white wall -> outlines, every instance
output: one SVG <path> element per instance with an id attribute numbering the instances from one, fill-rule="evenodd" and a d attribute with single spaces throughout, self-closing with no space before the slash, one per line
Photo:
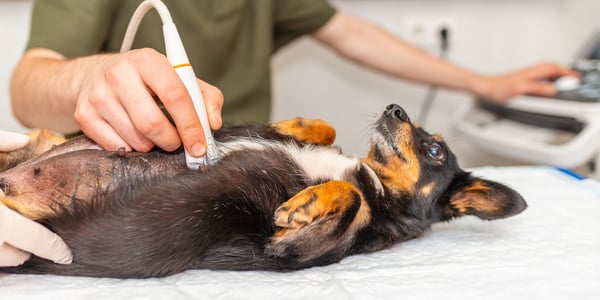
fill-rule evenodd
<path id="1" fill-rule="evenodd" d="M 448 20 L 452 27 L 449 60 L 476 71 L 488 73 L 503 72 L 544 60 L 554 60 L 566 64 L 575 55 L 577 48 L 600 24 L 597 14 L 600 10 L 600 1 L 594 0 L 333 0 L 333 4 L 344 10 L 371 20 L 387 28 L 393 33 L 403 38 L 416 38 L 407 34 L 407 23 L 436 20 Z M 338 143 L 349 153 L 364 154 L 368 146 L 369 125 L 388 103 L 395 102 L 405 107 L 410 114 L 416 116 L 427 88 L 368 71 L 344 61 L 309 39 L 302 39 L 279 53 L 273 61 L 275 102 L 272 117 L 276 120 L 297 116 L 324 118 L 338 128 Z M 26 130 L 10 115 L 8 84 L 10 74 L 23 50 L 29 28 L 29 12 L 32 0 L 0 0 L 0 37 L 3 41 L 0 51 L 0 128 L 18 131 Z M 458 105 L 470 100 L 469 96 L 459 92 L 443 91 L 438 94 L 426 127 L 430 131 L 442 133 L 451 144 L 465 166 L 513 163 L 502 159 L 481 153 L 452 131 L 449 118 Z"/>
<path id="2" fill-rule="evenodd" d="M 392 0 L 337 0 L 332 2 L 340 8 L 378 23 L 400 37 L 407 38 L 406 23 L 422 20 L 448 20 L 452 27 L 449 60 L 478 72 L 493 73 L 504 72 L 545 60 L 552 60 L 567 64 L 577 51 L 578 46 L 600 25 L 597 13 L 600 9 L 600 1 L 593 0 Z M 426 87 L 390 78 L 347 63 L 309 39 L 304 39 L 278 54 L 273 63 L 276 73 L 274 88 L 276 102 L 273 113 L 273 119 L 282 119 L 298 115 L 322 118 L 327 120 L 338 128 L 338 143 L 349 153 L 364 154 L 368 147 L 369 122 L 389 103 L 395 102 L 403 106 L 412 116 L 416 116 L 426 92 Z M 451 130 L 450 117 L 458 106 L 472 99 L 468 95 L 459 92 L 443 91 L 437 97 L 425 127 L 430 131 L 443 133 L 459 157 L 464 167 L 491 164 L 511 164 L 515 162 L 482 153 Z"/>
<path id="3" fill-rule="evenodd" d="M 10 75 L 23 51 L 25 46 L 29 29 L 29 24 L 31 4 L 32 0 L 0 0 L 0 39 L 2 42 L 0 44 L 0 129 L 24 132 L 25 128 L 18 123 L 12 116 L 9 98 L 9 85 Z"/>

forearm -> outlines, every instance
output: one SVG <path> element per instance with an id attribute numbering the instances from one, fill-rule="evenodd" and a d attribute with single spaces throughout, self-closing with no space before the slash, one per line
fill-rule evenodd
<path id="1" fill-rule="evenodd" d="M 60 132 L 67 133 L 77 131 L 79 128 L 74 118 L 74 113 L 79 82 L 82 75 L 81 70 L 86 68 L 80 64 L 86 64 L 85 60 L 68 60 L 58 53 L 45 49 L 32 49 L 25 54 L 15 69 L 11 79 L 10 88 L 12 107 L 15 117 L 25 126 L 33 128 L 46 128 Z"/>
<path id="2" fill-rule="evenodd" d="M 482 88 L 481 76 L 465 69 L 448 63 L 440 59 L 415 48 L 393 36 L 381 28 L 377 26 L 339 11 L 325 26 L 313 35 L 316 39 L 330 47 L 344 57 L 375 70 L 397 77 L 417 82 L 435 85 L 453 89 L 463 90 L 474 93 L 480 93 Z"/>

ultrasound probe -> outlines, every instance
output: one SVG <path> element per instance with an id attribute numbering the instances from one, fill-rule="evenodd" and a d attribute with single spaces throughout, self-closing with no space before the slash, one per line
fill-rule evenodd
<path id="1" fill-rule="evenodd" d="M 163 24 L 163 32 L 165 43 L 166 54 L 167 58 L 182 81 L 192 100 L 196 112 L 203 128 L 206 139 L 207 151 L 205 156 L 201 157 L 194 157 L 185 148 L 185 157 L 187 166 L 191 169 L 198 169 L 202 166 L 212 165 L 219 160 L 219 153 L 209 125 L 207 113 L 204 100 L 196 76 L 187 56 L 180 36 L 165 4 L 159 0 L 145 0 L 138 6 L 133 15 L 128 26 L 121 48 L 120 52 L 124 52 L 130 50 L 136 33 L 143 16 L 152 8 L 156 9 L 160 17 Z"/>

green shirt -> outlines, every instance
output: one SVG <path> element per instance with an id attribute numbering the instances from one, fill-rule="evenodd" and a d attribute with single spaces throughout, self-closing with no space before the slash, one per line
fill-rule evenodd
<path id="1" fill-rule="evenodd" d="M 314 32 L 328 21 L 335 11 L 325 0 L 164 0 L 183 41 L 186 51 L 198 77 L 220 88 L 224 94 L 223 121 L 228 124 L 247 122 L 267 122 L 270 112 L 270 57 L 276 50 L 302 35 Z M 33 8 L 30 39 L 27 48 L 50 48 L 70 58 L 104 52 L 119 52 L 127 25 L 134 11 L 141 1 L 137 0 L 37 0 Z M 161 21 L 155 9 L 146 14 L 137 32 L 133 48 L 151 47 L 165 54 Z"/>

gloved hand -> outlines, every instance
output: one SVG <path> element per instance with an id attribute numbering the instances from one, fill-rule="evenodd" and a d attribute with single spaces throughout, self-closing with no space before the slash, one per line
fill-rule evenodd
<path id="1" fill-rule="evenodd" d="M 4 131 L 0 129 L 0 152 L 8 152 L 16 150 L 24 147 L 30 142 L 29 136 L 22 134 Z"/>
<path id="2" fill-rule="evenodd" d="M 33 254 L 53 261 L 57 263 L 68 264 L 72 262 L 72 255 L 70 250 L 60 237 L 43 226 L 17 213 L 0 202 L 0 266 L 19 266 Z M 16 150 L 25 146 L 29 143 L 29 137 L 25 135 L 8 132 L 0 130 L 0 152 L 4 152 Z M 0 198 L 4 197 L 4 193 L 0 190 Z"/>

